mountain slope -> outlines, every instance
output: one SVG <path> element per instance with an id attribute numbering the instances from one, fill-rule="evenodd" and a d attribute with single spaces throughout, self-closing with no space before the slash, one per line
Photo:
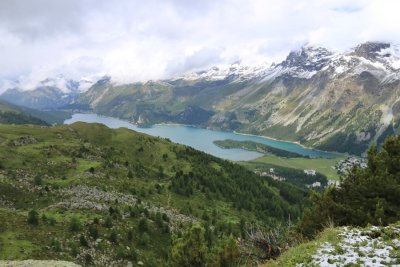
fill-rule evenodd
<path id="1" fill-rule="evenodd" d="M 276 65 L 244 66 L 238 63 L 225 67 L 216 67 L 207 71 L 194 73 L 175 79 L 123 85 L 115 85 L 109 80 L 95 85 L 79 97 L 76 103 L 88 105 L 96 112 L 126 119 L 140 123 L 179 122 L 180 114 L 185 113 L 185 123 L 268 136 L 295 141 L 321 149 L 362 154 L 372 142 L 381 142 L 385 136 L 398 132 L 400 120 L 400 70 L 400 56 L 399 47 L 391 44 L 367 42 L 344 53 L 333 53 L 324 48 L 318 48 L 307 46 L 290 53 L 284 61 Z M 190 120 L 197 112 L 186 111 L 190 106 L 202 111 L 201 120 L 196 119 Z"/>
<path id="2" fill-rule="evenodd" d="M 5 101 L 0 100 L 0 123 L 3 124 L 30 124 L 47 125 L 47 123 L 37 117 L 35 117 L 30 114 L 26 112 L 24 112 L 23 108 L 18 107 Z"/>
<path id="3" fill-rule="evenodd" d="M 400 222 L 392 225 L 384 227 L 380 226 L 371 226 L 363 228 L 352 228 L 348 227 L 328 228 L 323 231 L 315 240 L 304 243 L 290 249 L 284 253 L 276 260 L 272 260 L 261 266 L 264 267 L 278 267 L 283 266 L 287 267 L 302 266 L 397 266 L 400 262 L 399 248 L 400 244 L 399 240 L 400 234 Z"/>
<path id="4" fill-rule="evenodd" d="M 4 92 L 0 97 L 5 100 L 18 105 L 36 109 L 50 109 L 60 107 L 65 105 L 71 102 L 72 100 L 71 96 L 64 93 L 57 87 L 42 86 L 30 91 L 24 91 L 17 89 L 10 89 Z"/>
<path id="5" fill-rule="evenodd" d="M 39 124 L 43 125 L 50 124 L 63 124 L 64 120 L 70 117 L 69 113 L 62 111 L 42 111 L 16 105 L 0 99 L 0 113 L 1 111 L 0 119 L 1 123 L 29 124 Z"/>
<path id="6" fill-rule="evenodd" d="M 45 109 L 49 109 L 53 110 L 60 107 L 67 105 L 75 99 L 79 93 L 84 91 L 94 83 L 90 80 L 84 79 L 77 81 L 60 76 L 46 79 L 40 82 L 32 89 L 28 91 L 24 84 L 20 84 L 18 81 L 13 83 L 13 87 L 7 90 L 0 95 L 0 98 L 17 105 L 40 110 Z"/>
<path id="7" fill-rule="evenodd" d="M 0 259 L 51 259 L 72 261 L 83 265 L 116 266 L 126 266 L 129 261 L 135 263 L 142 261 L 147 266 L 167 266 L 172 242 L 181 235 L 187 225 L 192 223 L 204 231 L 204 246 L 208 248 L 211 259 L 218 256 L 218 246 L 231 235 L 244 237 L 245 224 L 256 222 L 265 227 L 276 225 L 289 217 L 293 220 L 299 218 L 307 193 L 288 184 L 277 182 L 268 177 L 261 177 L 238 165 L 219 159 L 185 146 L 174 144 L 167 140 L 152 137 L 123 128 L 114 130 L 99 124 L 77 123 L 51 127 L 0 125 Z"/>

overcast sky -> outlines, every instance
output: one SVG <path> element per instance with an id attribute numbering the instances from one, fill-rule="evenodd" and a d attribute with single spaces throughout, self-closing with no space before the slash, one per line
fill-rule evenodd
<path id="1" fill-rule="evenodd" d="M 40 80 L 50 76 L 61 74 L 77 79 L 86 76 L 109 74 L 118 82 L 141 81 L 175 76 L 185 72 L 209 67 L 213 65 L 233 62 L 239 60 L 246 64 L 279 61 L 291 50 L 295 49 L 306 43 L 314 45 L 322 45 L 335 50 L 342 50 L 368 40 L 374 41 L 378 40 L 400 43 L 400 1 L 378 0 L 274 0 L 126 0 L 0 0 L 0 80 L 13 79 Z"/>

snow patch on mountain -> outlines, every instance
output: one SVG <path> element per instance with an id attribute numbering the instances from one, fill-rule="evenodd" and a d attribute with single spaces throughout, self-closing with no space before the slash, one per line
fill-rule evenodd
<path id="1" fill-rule="evenodd" d="M 175 78 L 174 80 L 182 79 L 187 80 L 195 80 L 204 79 L 210 81 L 221 80 L 226 79 L 231 77 L 238 80 L 244 80 L 253 78 L 258 77 L 266 73 L 270 69 L 271 65 L 270 63 L 264 63 L 257 65 L 252 66 L 246 65 L 242 65 L 239 61 L 229 65 L 221 65 L 213 67 L 205 71 L 201 71 L 188 73 L 180 77 Z"/>
<path id="2" fill-rule="evenodd" d="M 394 225 L 392 226 L 382 227 L 372 226 L 368 229 L 364 229 L 345 227 L 342 228 L 339 234 L 340 238 L 340 244 L 323 243 L 316 253 L 316 254 L 312 256 L 312 261 L 306 264 L 301 263 L 296 265 L 297 267 L 310 266 L 347 266 L 352 264 L 356 264 L 360 266 L 399 266 L 396 250 L 397 252 L 400 247 L 400 243 L 398 239 L 390 239 L 389 235 L 398 236 L 400 232 L 399 226 Z"/>
<path id="3" fill-rule="evenodd" d="M 396 44 L 397 45 L 391 45 L 390 47 L 383 49 L 377 53 L 380 57 L 385 58 L 385 60 L 393 69 L 398 70 L 400 69 L 400 45 Z"/>

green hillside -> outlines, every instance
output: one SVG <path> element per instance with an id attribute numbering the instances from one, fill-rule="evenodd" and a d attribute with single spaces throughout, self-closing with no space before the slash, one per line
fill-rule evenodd
<path id="1" fill-rule="evenodd" d="M 0 123 L 9 124 L 37 124 L 41 125 L 54 124 L 62 124 L 64 120 L 70 117 L 69 113 L 62 111 L 41 111 L 25 107 L 15 105 L 4 100 L 0 100 Z"/>
<path id="2" fill-rule="evenodd" d="M 150 124 L 172 122 L 270 137 L 281 140 L 294 141 L 306 146 L 328 151 L 333 151 L 362 156 L 374 142 L 381 145 L 386 137 L 400 132 L 400 103 L 395 96 L 399 95 L 400 87 L 397 79 L 386 80 L 382 77 L 397 77 L 393 69 L 376 67 L 386 63 L 387 58 L 378 56 L 377 52 L 391 47 L 389 43 L 367 42 L 332 58 L 332 52 L 320 47 L 304 47 L 289 54 L 285 60 L 278 64 L 274 64 L 260 72 L 256 71 L 248 76 L 248 68 L 240 64 L 232 64 L 223 75 L 216 75 L 214 68 L 177 79 L 171 79 L 128 84 L 113 84 L 110 78 L 99 81 L 77 98 L 76 107 L 85 107 L 98 114 L 116 117 L 140 123 Z M 335 70 L 338 66 L 346 72 L 338 76 Z M 345 59 L 353 55 L 355 60 L 350 63 Z M 376 77 L 377 72 L 387 73 Z"/>
<path id="3" fill-rule="evenodd" d="M 265 154 L 271 154 L 279 157 L 292 158 L 310 158 L 294 152 L 292 152 L 277 148 L 260 143 L 252 141 L 241 141 L 229 139 L 224 139 L 226 140 L 217 140 L 213 142 L 216 145 L 222 148 L 228 149 L 237 148 L 243 149 L 251 151 L 256 151 Z"/>
<path id="4" fill-rule="evenodd" d="M 379 152 L 374 146 L 368 151 L 368 168 L 362 169 L 355 168 L 342 178 L 339 186 L 328 187 L 324 192 L 311 194 L 312 204 L 310 208 L 305 211 L 302 219 L 291 236 L 295 236 L 295 241 L 291 242 L 291 248 L 286 246 L 286 251 L 275 257 L 271 257 L 265 266 L 400 266 L 400 245 L 399 241 L 400 233 L 399 221 L 400 217 L 400 203 L 398 197 L 400 193 L 400 169 L 399 165 L 400 155 L 400 136 L 395 137 L 391 136 L 387 138 Z M 266 242 L 269 246 L 281 248 L 284 243 L 280 241 L 285 234 L 278 232 L 276 239 L 267 239 L 271 234 L 262 236 L 262 240 Z M 276 240 L 280 242 L 270 242 Z"/>
<path id="5" fill-rule="evenodd" d="M 265 164 L 265 167 L 269 167 L 272 165 L 303 170 L 308 169 L 313 169 L 325 175 L 332 180 L 339 180 L 339 175 L 336 170 L 332 168 L 338 161 L 345 158 L 345 156 L 341 156 L 338 153 L 338 157 L 330 159 L 324 158 L 284 158 L 272 155 L 265 155 L 250 162 L 252 163 L 261 165 Z"/>
<path id="6" fill-rule="evenodd" d="M 300 265 L 313 267 L 322 266 L 352 266 L 356 267 L 361 266 L 398 266 L 400 263 L 400 247 L 398 241 L 400 237 L 400 222 L 384 227 L 371 226 L 362 228 L 358 227 L 330 227 L 321 232 L 316 239 L 299 245 L 290 249 L 284 253 L 276 260 L 270 260 L 261 267 L 292 267 Z"/>
<path id="7" fill-rule="evenodd" d="M 85 265 L 115 266 L 126 266 L 128 260 L 134 264 L 141 261 L 146 266 L 182 266 L 182 259 L 193 258 L 184 253 L 192 236 L 197 234 L 198 251 L 202 251 L 201 265 L 220 266 L 221 262 L 239 262 L 243 253 L 239 248 L 238 238 L 246 240 L 245 230 L 248 225 L 255 223 L 266 229 L 290 219 L 295 222 L 301 215 L 307 193 L 289 184 L 277 182 L 267 177 L 261 177 L 239 165 L 225 161 L 187 147 L 125 129 L 111 129 L 99 124 L 77 123 L 53 127 L 0 125 L 0 259 L 11 259 L 65 260 Z"/>

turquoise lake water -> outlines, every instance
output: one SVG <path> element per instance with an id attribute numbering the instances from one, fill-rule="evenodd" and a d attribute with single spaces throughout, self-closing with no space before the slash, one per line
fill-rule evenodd
<path id="1" fill-rule="evenodd" d="M 109 117 L 100 116 L 96 114 L 74 114 L 71 119 L 66 120 L 64 123 L 69 124 L 79 121 L 84 122 L 92 122 L 101 123 L 110 128 L 118 128 L 123 127 L 154 136 L 168 138 L 174 142 L 190 146 L 194 148 L 224 159 L 235 160 L 251 160 L 261 156 L 261 153 L 239 149 L 223 149 L 213 144 L 213 141 L 228 139 L 243 141 L 252 141 L 265 144 L 274 147 L 304 155 L 312 157 L 335 158 L 336 154 L 307 148 L 295 143 L 276 140 L 259 136 L 245 135 L 231 132 L 219 131 L 181 125 L 156 125 L 146 128 L 139 127 L 129 122 Z"/>

